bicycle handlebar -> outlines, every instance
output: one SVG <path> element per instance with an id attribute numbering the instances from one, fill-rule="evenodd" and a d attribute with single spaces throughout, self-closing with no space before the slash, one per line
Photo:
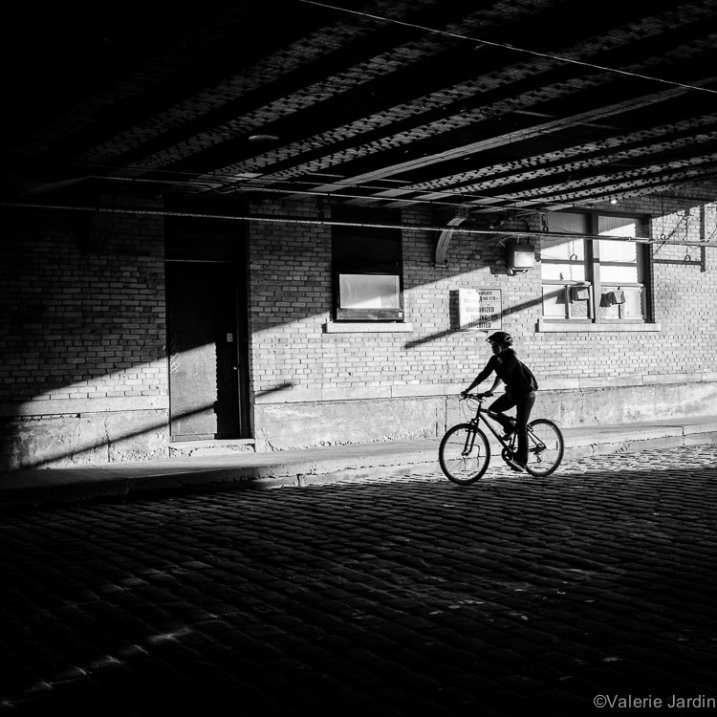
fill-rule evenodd
<path id="1" fill-rule="evenodd" d="M 490 390 L 489 392 L 477 393 L 466 393 L 465 395 L 461 394 L 462 399 L 464 400 L 466 399 L 481 400 L 485 398 L 490 397 L 494 395 Z"/>

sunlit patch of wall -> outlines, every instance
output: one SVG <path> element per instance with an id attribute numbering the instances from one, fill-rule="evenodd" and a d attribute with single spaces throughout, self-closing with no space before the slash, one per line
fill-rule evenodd
<path id="1" fill-rule="evenodd" d="M 714 204 L 679 198 L 643 198 L 621 203 L 619 211 L 650 216 L 652 291 L 650 325 L 637 328 L 606 326 L 571 332 L 542 330 L 540 240 L 534 240 L 536 267 L 512 276 L 507 270 L 505 242 L 498 236 L 455 234 L 443 262 L 436 262 L 437 226 L 446 218 L 407 205 L 402 212 L 402 272 L 405 318 L 401 324 L 337 329 L 333 309 L 331 203 L 323 199 L 257 202 L 248 212 L 293 222 L 248 222 L 247 308 L 248 400 L 257 451 L 357 442 L 436 437 L 456 418 L 459 394 L 490 357 L 483 330 L 464 330 L 456 316 L 455 296 L 458 291 L 484 289 L 500 293 L 500 328 L 514 335 L 517 351 L 536 373 L 541 387 L 536 410 L 567 425 L 630 421 L 717 412 L 717 373 L 712 348 L 717 339 L 715 263 L 717 259 L 717 211 Z M 162 214 L 21 212 L 7 209 L 0 214 L 3 260 L 0 264 L 0 345 L 3 357 L 0 369 L 1 468 L 142 460 L 170 455 L 164 246 L 165 228 Z M 501 228 L 537 232 L 541 220 L 537 211 Z M 660 241 L 661 236 L 694 238 L 697 247 L 673 246 Z M 130 205 L 162 208 L 155 203 L 133 197 Z"/>
<path id="2" fill-rule="evenodd" d="M 257 398 L 254 403 L 257 447 L 267 449 L 436 436 L 456 417 L 458 393 L 489 359 L 484 331 L 462 331 L 456 320 L 451 296 L 460 289 L 487 289 L 500 291 L 502 315 L 501 328 L 513 334 L 518 353 L 535 371 L 541 383 L 538 410 L 569 425 L 629 421 L 717 412 L 717 376 L 708 348 L 714 341 L 703 341 L 696 351 L 684 351 L 685 337 L 700 333 L 717 339 L 717 322 L 708 314 L 717 292 L 709 277 L 714 246 L 692 252 L 705 260 L 695 262 L 682 247 L 653 246 L 651 325 L 638 329 L 627 327 L 587 327 L 584 332 L 539 331 L 543 310 L 541 297 L 540 240 L 534 240 L 536 267 L 513 276 L 507 271 L 505 242 L 498 237 L 455 234 L 444 264 L 436 264 L 436 233 L 416 228 L 437 224 L 430 212 L 408 208 L 403 211 L 403 275 L 405 326 L 399 330 L 328 333 L 332 318 L 330 227 L 255 227 L 252 231 L 252 270 L 251 335 L 255 385 L 285 384 L 287 389 Z M 713 209 L 685 201 L 670 209 L 660 200 L 650 198 L 601 207 L 607 212 L 636 213 L 652 217 L 649 229 L 654 235 L 659 222 L 676 222 L 687 205 L 709 217 Z M 502 230 L 537 231 L 542 227 L 538 211 L 502 225 Z M 329 216 L 326 208 L 314 202 L 276 209 L 313 218 Z M 675 291 L 680 301 L 668 298 Z"/>

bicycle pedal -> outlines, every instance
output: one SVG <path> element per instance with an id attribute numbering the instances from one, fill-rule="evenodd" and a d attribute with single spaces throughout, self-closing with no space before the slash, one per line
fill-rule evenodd
<path id="1" fill-rule="evenodd" d="M 511 458 L 512 459 L 505 459 L 508 466 L 514 471 L 519 472 L 523 472 L 527 469 L 523 465 L 519 463 L 515 460 Z"/>

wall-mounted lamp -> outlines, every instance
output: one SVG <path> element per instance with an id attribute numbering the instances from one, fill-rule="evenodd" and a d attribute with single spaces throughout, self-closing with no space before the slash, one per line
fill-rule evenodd
<path id="1" fill-rule="evenodd" d="M 516 238 L 508 241 L 507 246 L 506 262 L 509 275 L 513 275 L 526 272 L 535 266 L 535 251 L 529 239 Z"/>

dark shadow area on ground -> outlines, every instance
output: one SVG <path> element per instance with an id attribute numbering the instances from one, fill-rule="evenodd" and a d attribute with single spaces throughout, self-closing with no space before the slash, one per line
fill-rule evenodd
<path id="1" fill-rule="evenodd" d="M 592 715 L 595 697 L 714 697 L 714 667 L 717 649 L 711 637 L 717 610 L 717 534 L 713 511 L 717 493 L 717 467 L 602 469 L 596 460 L 547 479 L 498 478 L 463 489 L 446 481 L 415 481 L 259 491 L 227 491 L 22 511 L 3 516 L 0 609 L 4 616 L 2 703 L 24 714 L 148 714 L 172 709 L 215 715 L 323 714 Z"/>

